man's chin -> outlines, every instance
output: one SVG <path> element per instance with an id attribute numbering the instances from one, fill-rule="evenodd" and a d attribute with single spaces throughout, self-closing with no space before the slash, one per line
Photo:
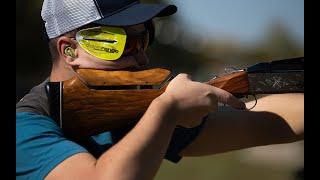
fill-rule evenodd
<path id="1" fill-rule="evenodd" d="M 136 55 L 138 56 L 127 56 L 120 59 L 119 60 L 115 65 L 115 68 L 123 70 L 139 70 L 147 68 L 147 64 L 149 63 L 149 60 L 147 56 L 140 56 Z"/>
<path id="2" fill-rule="evenodd" d="M 147 64 L 148 64 L 149 60 L 145 53 L 137 53 L 136 55 L 132 55 L 124 56 L 116 60 L 110 61 L 106 61 L 101 59 L 97 61 L 93 64 L 86 64 L 88 65 L 94 66 L 93 69 L 104 70 L 128 70 L 133 71 L 138 70 L 145 69 Z M 79 68 L 89 68 L 87 67 L 83 67 L 86 65 L 84 64 L 81 65 L 83 66 Z"/>

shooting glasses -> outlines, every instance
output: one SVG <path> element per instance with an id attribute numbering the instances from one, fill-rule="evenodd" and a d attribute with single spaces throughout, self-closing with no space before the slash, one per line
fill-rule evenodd
<path id="1" fill-rule="evenodd" d="M 118 60 L 121 56 L 125 56 L 130 55 L 142 50 L 146 50 L 148 46 L 149 42 L 149 33 L 147 29 L 141 32 L 137 32 L 137 30 L 131 29 L 125 30 L 124 28 L 118 27 L 98 26 L 100 27 L 96 27 L 83 29 L 77 32 L 76 36 L 76 40 L 85 51 L 93 56 L 107 61 L 112 60 Z"/>

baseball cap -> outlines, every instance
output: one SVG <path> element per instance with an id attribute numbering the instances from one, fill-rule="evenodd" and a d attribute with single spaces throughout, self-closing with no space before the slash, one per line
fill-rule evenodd
<path id="1" fill-rule="evenodd" d="M 65 33 L 90 23 L 95 23 L 99 25 L 112 26 L 128 26 L 143 23 L 155 17 L 160 17 L 172 15 L 177 11 L 177 7 L 173 5 L 161 4 L 148 4 L 142 3 L 138 0 L 44 0 L 42 7 L 41 14 L 43 20 L 45 24 L 45 30 L 49 39 L 57 37 Z"/>

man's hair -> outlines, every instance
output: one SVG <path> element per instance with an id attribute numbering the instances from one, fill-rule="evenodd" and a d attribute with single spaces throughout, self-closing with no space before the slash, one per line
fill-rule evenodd
<path id="1" fill-rule="evenodd" d="M 55 61 L 57 58 L 58 54 L 57 47 L 56 42 L 57 44 L 57 38 L 52 38 L 54 39 L 50 39 L 48 43 L 49 50 L 52 61 Z"/>

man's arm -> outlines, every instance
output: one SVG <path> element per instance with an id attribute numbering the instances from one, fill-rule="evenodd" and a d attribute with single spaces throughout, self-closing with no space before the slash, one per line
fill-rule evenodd
<path id="1" fill-rule="evenodd" d="M 107 179 L 126 180 L 137 179 L 141 180 L 153 178 L 159 168 L 171 139 L 171 136 L 177 123 L 184 122 L 188 125 L 197 124 L 207 113 L 217 110 L 217 102 L 225 103 L 237 108 L 244 108 L 244 104 L 229 93 L 220 89 L 201 83 L 192 81 L 185 75 L 179 75 L 171 81 L 162 95 L 154 100 L 149 107 L 144 115 L 133 129 L 116 144 L 107 151 L 98 159 L 96 159 L 88 153 L 79 153 L 70 157 L 62 162 L 49 173 L 46 180 L 59 179 Z"/>
<path id="2" fill-rule="evenodd" d="M 214 154 L 258 146 L 264 145 L 295 142 L 304 138 L 304 94 L 274 94 L 258 99 L 258 102 L 255 108 L 249 111 L 240 111 L 225 107 L 221 107 L 219 111 L 210 114 L 208 119 L 202 131 L 194 142 L 180 153 L 184 156 L 197 156 Z M 253 106 L 255 102 L 249 102 L 246 104 L 248 108 Z"/>
<path id="3" fill-rule="evenodd" d="M 148 109 L 146 113 L 132 131 L 131 131 L 119 142 L 102 155 L 99 159 L 95 159 L 90 153 L 80 153 L 72 156 L 60 164 L 47 176 L 46 180 L 57 179 L 138 179 L 151 179 L 155 174 L 161 163 L 176 123 L 170 116 L 171 114 L 167 112 L 168 108 L 167 104 L 162 102 L 154 101 Z"/>

